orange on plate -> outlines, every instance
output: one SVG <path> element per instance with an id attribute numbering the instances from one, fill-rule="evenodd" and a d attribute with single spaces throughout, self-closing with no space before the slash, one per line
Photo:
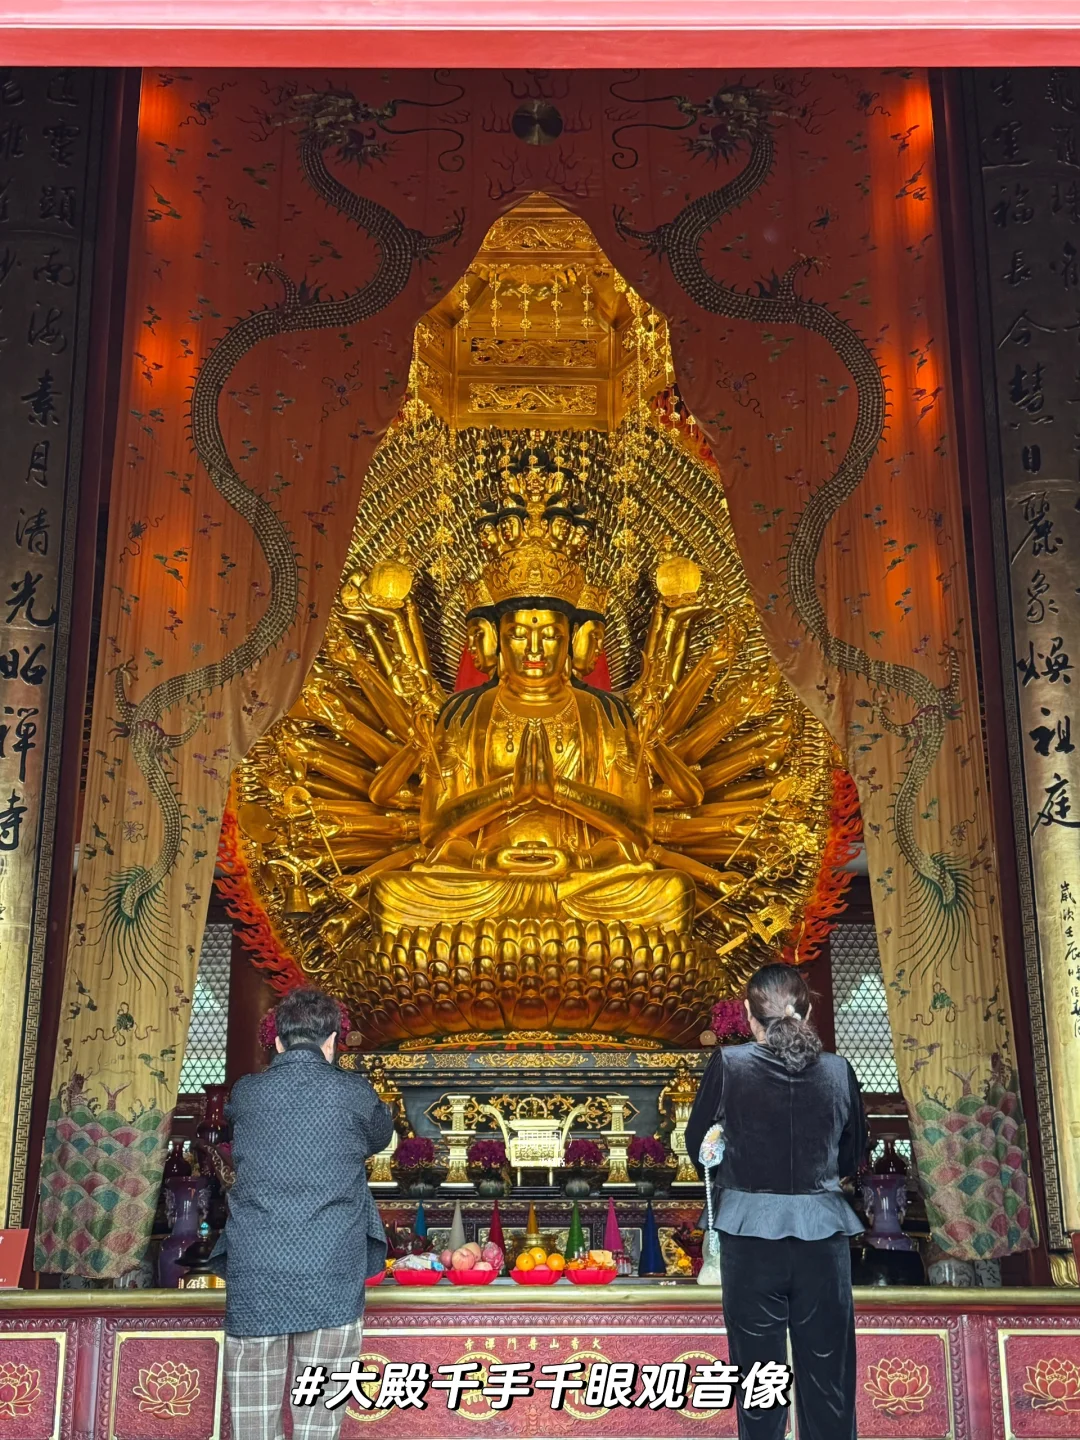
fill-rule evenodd
<path id="1" fill-rule="evenodd" d="M 547 1253 L 542 1246 L 537 1246 L 532 1248 L 527 1252 L 537 1264 L 543 1264 L 547 1259 Z"/>
<path id="2" fill-rule="evenodd" d="M 566 1266 L 565 1258 L 558 1253 L 547 1256 L 547 1264 L 550 1269 L 555 1270 L 563 1270 Z"/>
<path id="3" fill-rule="evenodd" d="M 532 1252 L 526 1252 L 518 1257 L 515 1263 L 515 1269 L 522 1271 L 532 1271 L 536 1266 L 536 1261 Z"/>

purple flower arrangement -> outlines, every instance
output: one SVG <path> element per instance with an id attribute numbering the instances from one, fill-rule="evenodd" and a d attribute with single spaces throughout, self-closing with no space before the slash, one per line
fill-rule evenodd
<path id="1" fill-rule="evenodd" d="M 582 1139 L 567 1142 L 564 1154 L 564 1162 L 567 1167 L 573 1169 L 590 1169 L 603 1167 L 604 1161 L 604 1155 L 600 1146 L 593 1141 Z"/>
<path id="2" fill-rule="evenodd" d="M 751 1032 L 742 1000 L 732 998 L 719 1001 L 712 1007 L 710 1023 L 710 1028 L 720 1041 L 749 1038 Z"/>
<path id="3" fill-rule="evenodd" d="M 503 1171 L 507 1164 L 507 1155 L 504 1143 L 500 1140 L 477 1140 L 467 1150 L 467 1163 L 478 1170 L 497 1175 Z"/>
<path id="4" fill-rule="evenodd" d="M 259 1029 L 259 1041 L 263 1048 L 270 1050 L 274 1048 L 277 1037 L 275 1012 L 272 1008 L 262 1019 Z M 339 1030 L 339 1042 L 343 1042 L 352 1028 L 350 1018 L 346 1008 L 339 1000 L 338 1004 L 341 1017 L 341 1022 Z"/>
<path id="5" fill-rule="evenodd" d="M 635 1136 L 629 1143 L 627 1151 L 628 1162 L 633 1165 L 651 1165 L 664 1168 L 668 1162 L 668 1152 L 662 1142 L 652 1136 Z"/>
<path id="6" fill-rule="evenodd" d="M 392 1161 L 394 1167 L 403 1171 L 419 1170 L 431 1166 L 435 1163 L 436 1154 L 434 1142 L 429 1137 L 410 1137 L 401 1141 L 393 1154 Z"/>

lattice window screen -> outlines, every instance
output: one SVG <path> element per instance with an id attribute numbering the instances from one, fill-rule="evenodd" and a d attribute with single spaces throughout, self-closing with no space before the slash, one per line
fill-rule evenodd
<path id="1" fill-rule="evenodd" d="M 180 1093 L 199 1093 L 206 1084 L 224 1084 L 232 939 L 231 923 L 207 923 L 204 934 L 192 1004 L 187 1045 L 179 1083 Z"/>
<path id="2" fill-rule="evenodd" d="M 900 1090 L 887 1011 L 886 995 L 875 930 L 871 923 L 839 924 L 831 933 L 830 942 L 833 988 L 836 1050 L 849 1060 L 864 1092 L 875 1094 L 893 1094 Z"/>

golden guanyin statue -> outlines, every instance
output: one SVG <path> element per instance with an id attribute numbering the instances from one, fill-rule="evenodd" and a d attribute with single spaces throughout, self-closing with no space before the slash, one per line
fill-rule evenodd
<path id="1" fill-rule="evenodd" d="M 393 935 L 407 928 L 510 919 L 621 923 L 689 938 L 695 909 L 695 885 L 686 873 L 653 859 L 652 753 L 663 741 L 641 734 L 625 698 L 593 689 L 573 673 L 573 640 L 580 627 L 606 623 L 606 600 L 587 585 L 581 562 L 592 525 L 566 494 L 563 473 L 545 474 L 532 453 L 525 474 L 507 479 L 502 496 L 480 513 L 478 541 L 487 561 L 480 580 L 483 601 L 466 615 L 491 674 L 488 682 L 450 697 L 438 715 L 423 773 L 419 834 L 427 855 L 404 873 L 382 873 L 372 881 L 369 910 L 376 932 Z M 698 790 L 693 774 L 671 754 L 670 765 L 688 799 Z"/>
<path id="2" fill-rule="evenodd" d="M 686 1041 L 703 1029 L 711 1003 L 798 932 L 801 915 L 816 883 L 829 830 L 834 752 L 823 730 L 785 687 L 761 637 L 715 471 L 672 406 L 653 399 L 671 383 L 664 323 L 615 275 L 581 222 L 539 199 L 500 221 L 462 285 L 420 326 L 409 405 L 374 458 L 340 596 L 323 649 L 292 713 L 259 742 L 238 773 L 234 794 L 250 882 L 279 942 L 311 977 L 343 997 L 369 1043 L 507 1034 Z M 507 295 L 522 297 L 515 328 Z"/>

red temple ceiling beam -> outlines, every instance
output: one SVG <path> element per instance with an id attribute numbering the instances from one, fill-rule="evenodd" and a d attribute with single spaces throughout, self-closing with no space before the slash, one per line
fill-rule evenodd
<path id="1" fill-rule="evenodd" d="M 669 0 L 315 0 L 55 0 L 47 7 L 25 0 L 0 0 L 0 62 L 5 64 L 135 66 L 533 67 L 568 68 L 648 67 L 879 66 L 1080 65 L 1080 13 L 1075 0 L 1044 0 L 1025 6 L 1010 0 L 918 0 L 904 5 L 883 5 L 880 0 L 694 0 L 681 6 Z"/>

